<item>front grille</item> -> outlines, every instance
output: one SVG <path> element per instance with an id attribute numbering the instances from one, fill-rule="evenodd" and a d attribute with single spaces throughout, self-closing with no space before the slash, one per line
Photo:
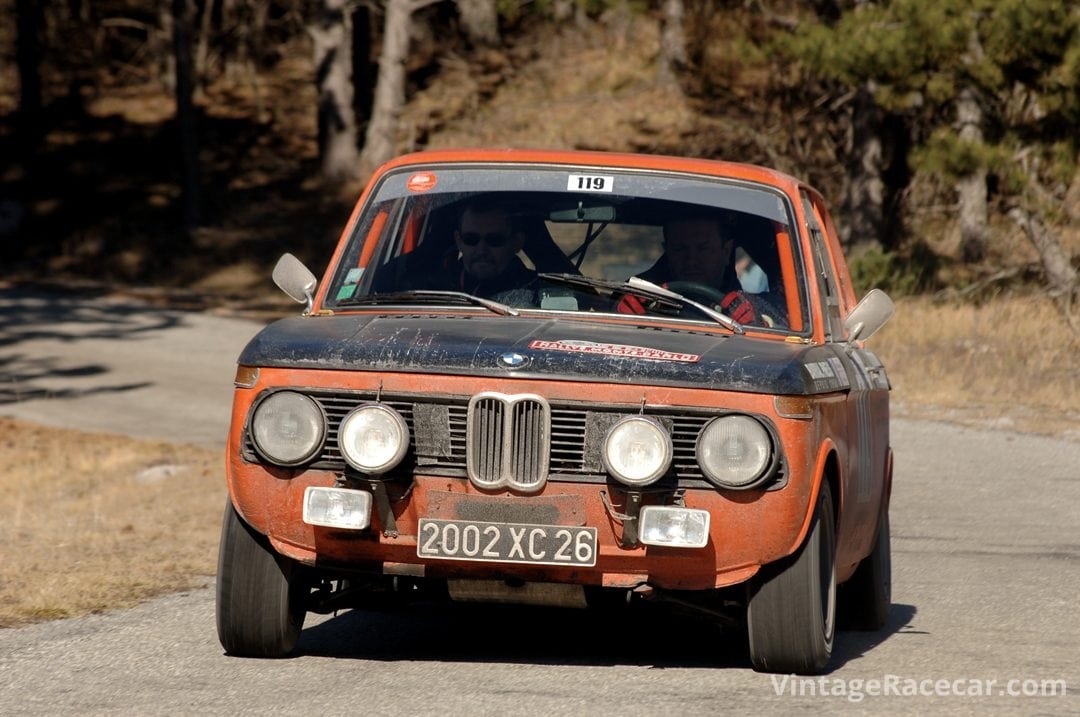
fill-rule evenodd
<path id="1" fill-rule="evenodd" d="M 478 485 L 495 487 L 504 477 L 499 472 L 508 470 L 518 491 L 538 490 L 545 480 L 603 482 L 607 479 L 599 449 L 608 428 L 623 417 L 639 413 L 640 406 L 599 407 L 581 402 L 548 402 L 535 396 L 509 403 L 494 394 L 478 394 L 470 423 L 470 396 L 434 397 L 384 394 L 377 399 L 402 414 L 409 428 L 412 447 L 402 464 L 390 476 L 413 472 L 466 478 L 471 465 L 475 470 L 473 479 Z M 696 408 L 667 408 L 655 412 L 646 408 L 644 415 L 655 418 L 671 432 L 674 453 L 671 474 L 681 488 L 709 486 L 696 461 L 696 442 L 703 426 L 722 411 Z M 306 392 L 323 407 L 329 423 L 325 445 L 310 467 L 339 471 L 347 470 L 338 446 L 338 430 L 342 418 L 361 403 L 377 400 L 375 392 L 332 392 L 309 388 Z M 252 461 L 258 460 L 249 435 L 245 432 L 244 457 Z M 508 467 L 504 462 L 509 449 L 511 458 Z M 545 412 L 550 422 L 543 428 Z M 470 454 L 470 425 L 473 442 Z"/>
<path id="2" fill-rule="evenodd" d="M 467 470 L 470 478 L 477 486 L 489 488 L 509 487 L 522 492 L 534 492 L 542 488 L 547 479 L 551 416 L 550 408 L 543 398 L 533 395 L 509 395 L 487 392 L 475 396 L 470 400 L 467 417 Z"/>
<path id="3" fill-rule="evenodd" d="M 490 397 L 471 401 L 467 427 L 467 435 L 471 435 L 472 440 L 467 443 L 467 468 L 472 479 L 480 486 L 495 487 L 501 484 L 502 480 L 505 418 L 507 405 L 497 398 Z"/>

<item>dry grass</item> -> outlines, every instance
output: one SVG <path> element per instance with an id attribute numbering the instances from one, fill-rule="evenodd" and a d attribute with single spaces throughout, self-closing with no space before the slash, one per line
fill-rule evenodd
<path id="1" fill-rule="evenodd" d="M 208 449 L 41 427 L 0 418 L 0 543 L 6 547 L 0 566 L 0 627 L 130 606 L 152 596 L 202 585 L 215 571 L 219 520 L 225 499 L 223 461 L 219 452 Z"/>
<path id="2" fill-rule="evenodd" d="M 942 302 L 929 298 L 911 298 L 898 302 L 896 317 L 869 343 L 883 358 L 893 383 L 893 400 L 898 413 L 943 419 L 961 423 L 1080 438 L 1080 363 L 1076 359 L 1080 346 L 1080 338 L 1070 331 L 1048 298 L 1037 296 L 1003 296 L 981 305 Z"/>

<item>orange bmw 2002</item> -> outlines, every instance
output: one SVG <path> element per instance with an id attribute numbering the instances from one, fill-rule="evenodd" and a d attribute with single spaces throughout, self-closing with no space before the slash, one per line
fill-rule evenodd
<path id="1" fill-rule="evenodd" d="M 273 270 L 277 286 L 306 306 L 301 315 L 272 323 L 253 338 L 239 357 L 227 463 L 229 497 L 222 528 L 216 598 L 218 635 L 228 654 L 281 657 L 295 648 L 307 611 L 323 613 L 380 600 L 444 599 L 589 607 L 612 605 L 612 599 L 671 600 L 744 623 L 755 670 L 810 674 L 827 668 L 838 623 L 869 630 L 884 625 L 891 600 L 889 506 L 893 460 L 889 436 L 889 381 L 882 363 L 863 343 L 890 318 L 894 304 L 877 289 L 857 301 L 835 228 L 820 193 L 791 176 L 752 165 L 669 157 L 565 151 L 476 150 L 425 152 L 397 158 L 377 170 L 358 202 L 322 281 L 287 253 Z"/>

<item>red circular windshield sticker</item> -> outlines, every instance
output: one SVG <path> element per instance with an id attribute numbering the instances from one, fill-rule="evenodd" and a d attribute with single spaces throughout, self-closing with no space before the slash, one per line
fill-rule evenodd
<path id="1" fill-rule="evenodd" d="M 437 182 L 437 176 L 431 172 L 420 172 L 411 176 L 407 181 L 407 188 L 412 191 L 419 192 L 427 191 L 433 188 Z"/>

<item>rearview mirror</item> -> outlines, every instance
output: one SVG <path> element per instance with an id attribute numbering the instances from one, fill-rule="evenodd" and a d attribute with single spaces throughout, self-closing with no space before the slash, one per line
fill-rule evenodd
<path id="1" fill-rule="evenodd" d="M 611 205 L 597 205 L 587 206 L 584 201 L 578 201 L 575 206 L 564 208 L 553 208 L 549 214 L 550 221 L 558 223 L 593 223 L 610 222 L 614 220 L 616 215 L 615 207 Z"/>
<path id="2" fill-rule="evenodd" d="M 285 293 L 297 302 L 306 304 L 305 315 L 312 310 L 315 289 L 317 285 L 317 280 L 313 273 L 298 259 L 290 253 L 285 253 L 280 257 L 272 273 L 272 278 L 275 284 Z"/>
<path id="3" fill-rule="evenodd" d="M 882 328 L 895 312 L 895 305 L 885 292 L 878 289 L 872 289 L 858 303 L 850 313 L 844 323 L 844 328 L 847 334 L 849 342 L 853 342 L 865 340 Z"/>

